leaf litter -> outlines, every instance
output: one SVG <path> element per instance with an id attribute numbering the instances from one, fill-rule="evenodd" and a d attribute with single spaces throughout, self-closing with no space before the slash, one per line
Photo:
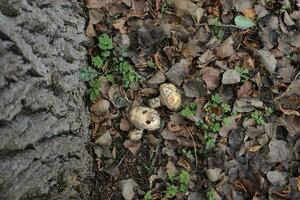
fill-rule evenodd
<path id="1" fill-rule="evenodd" d="M 86 34 L 90 39 L 89 55 L 90 65 L 82 68 L 79 79 L 87 83 L 87 93 L 91 114 L 91 137 L 93 141 L 92 149 L 95 154 L 96 193 L 104 199 L 145 199 L 191 199 L 300 199 L 300 126 L 300 60 L 299 56 L 300 20 L 300 4 L 297 0 L 273 1 L 228 0 L 224 1 L 172 0 L 85 0 L 90 18 L 86 28 Z M 132 141 L 126 136 L 134 128 L 129 119 L 129 113 L 132 108 L 139 106 L 149 106 L 147 102 L 151 99 L 159 96 L 159 86 L 164 83 L 175 84 L 181 96 L 181 106 L 173 111 L 165 107 L 154 108 L 161 118 L 160 128 L 153 130 L 143 130 L 142 137 L 139 141 Z"/>

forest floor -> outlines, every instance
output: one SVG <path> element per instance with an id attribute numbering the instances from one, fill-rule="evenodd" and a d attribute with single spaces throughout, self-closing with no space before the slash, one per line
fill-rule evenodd
<path id="1" fill-rule="evenodd" d="M 96 190 L 102 200 L 139 199 L 149 200 L 164 199 L 212 200 L 227 199 L 300 199 L 300 39 L 300 0 L 285 0 L 281 1 L 265 0 L 256 1 L 246 0 L 149 0 L 87 0 L 86 5 L 89 11 L 89 21 L 86 31 L 87 36 L 94 40 L 94 45 L 89 48 L 90 65 L 82 68 L 80 78 L 87 83 L 87 99 L 91 112 L 91 132 L 94 143 L 93 147 L 97 182 Z M 160 117 L 160 127 L 154 131 L 144 130 L 142 138 L 134 140 L 128 138 L 128 132 L 134 128 L 129 119 L 129 113 L 132 108 L 139 106 L 149 106 L 149 99 L 160 96 L 159 87 L 164 83 L 171 83 L 177 87 L 181 97 L 180 108 L 171 109 L 164 105 L 155 109 Z"/>

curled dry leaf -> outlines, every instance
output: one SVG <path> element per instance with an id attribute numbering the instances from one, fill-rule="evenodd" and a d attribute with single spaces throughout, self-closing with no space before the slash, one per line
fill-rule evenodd
<path id="1" fill-rule="evenodd" d="M 219 47 L 217 47 L 215 51 L 216 55 L 223 59 L 224 58 L 229 57 L 235 52 L 233 46 L 234 42 L 232 38 L 233 37 L 231 37 L 227 38 Z"/>
<path id="2" fill-rule="evenodd" d="M 295 115 L 300 117 L 300 112 L 299 112 L 295 110 L 293 110 L 283 109 L 281 105 L 279 105 L 279 108 L 284 114 L 289 115 Z"/>
<path id="3" fill-rule="evenodd" d="M 188 171 L 191 171 L 192 169 L 188 161 L 187 161 L 181 157 L 180 157 L 179 161 L 177 163 L 178 165 L 184 168 Z"/>

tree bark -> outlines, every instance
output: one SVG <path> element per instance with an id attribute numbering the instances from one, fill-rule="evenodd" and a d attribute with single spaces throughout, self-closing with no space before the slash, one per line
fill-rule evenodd
<path id="1" fill-rule="evenodd" d="M 79 69 L 85 64 L 86 50 L 86 39 L 84 33 L 86 18 L 81 2 L 73 0 L 0 0 L 0 199 L 6 200 L 25 199 L 90 199 L 91 194 L 93 171 L 93 161 L 91 156 L 88 152 L 89 133 L 88 128 L 89 123 L 88 112 L 84 102 L 84 84 L 79 81 Z"/>

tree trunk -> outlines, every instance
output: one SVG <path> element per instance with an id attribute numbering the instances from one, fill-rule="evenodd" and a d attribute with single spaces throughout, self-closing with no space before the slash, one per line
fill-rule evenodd
<path id="1" fill-rule="evenodd" d="M 86 48 L 84 46 L 86 39 L 84 33 L 86 18 L 81 2 L 73 0 L 0 0 L 0 199 L 6 200 L 23 199 L 90 199 L 91 193 L 93 172 L 92 168 L 93 162 L 92 158 L 88 151 L 89 134 L 88 130 L 89 120 L 84 101 L 84 84 L 79 81 L 79 70 L 85 63 Z"/>

